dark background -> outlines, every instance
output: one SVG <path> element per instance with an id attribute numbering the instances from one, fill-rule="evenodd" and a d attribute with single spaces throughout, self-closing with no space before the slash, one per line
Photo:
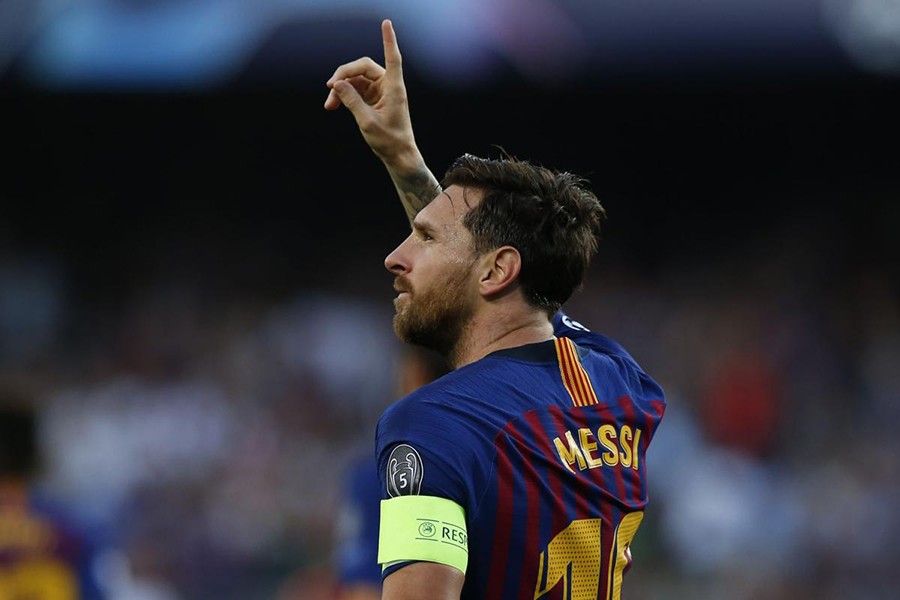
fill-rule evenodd
<path id="1" fill-rule="evenodd" d="M 50 94 L 7 87 L 2 97 L 6 159 L 1 183 L 4 246 L 47 247 L 64 254 L 82 278 L 109 276 L 125 282 L 164 260 L 154 250 L 161 244 L 171 249 L 173 261 L 211 264 L 209 276 L 247 286 L 272 286 L 265 263 L 285 273 L 287 287 L 292 274 L 322 284 L 334 279 L 327 268 L 306 269 L 310 261 L 371 260 L 376 271 L 381 257 L 360 255 L 360 244 L 385 252 L 402 236 L 406 225 L 378 162 L 358 139 L 351 115 L 326 113 L 320 106 L 327 91 L 245 85 L 209 94 Z M 424 154 L 437 175 L 461 152 L 497 156 L 500 148 L 516 156 L 588 177 L 609 212 L 605 246 L 638 269 L 654 269 L 665 257 L 702 255 L 711 248 L 739 244 L 784 222 L 822 220 L 840 225 L 840 238 L 829 242 L 876 259 L 890 251 L 898 194 L 896 171 L 900 89 L 896 81 L 861 76 L 804 81 L 759 78 L 740 82 L 620 82 L 539 90 L 514 82 L 461 93 L 427 88 L 408 75 L 414 122 Z"/>

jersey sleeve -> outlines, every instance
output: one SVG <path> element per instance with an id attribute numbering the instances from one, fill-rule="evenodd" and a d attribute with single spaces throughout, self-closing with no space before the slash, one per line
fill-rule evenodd
<path id="1" fill-rule="evenodd" d="M 380 421 L 376 435 L 376 450 L 382 499 L 387 500 L 404 496 L 420 496 L 448 500 L 460 507 L 467 517 L 475 509 L 479 495 L 477 474 L 482 466 L 490 463 L 492 457 L 480 456 L 477 434 L 470 420 L 465 420 L 454 406 L 432 396 L 437 392 L 429 392 L 424 388 L 389 408 Z M 386 576 L 414 561 L 389 564 L 383 571 L 382 578 Z"/>

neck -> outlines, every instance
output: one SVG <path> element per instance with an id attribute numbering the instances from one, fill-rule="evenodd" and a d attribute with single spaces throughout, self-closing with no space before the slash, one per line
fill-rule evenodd
<path id="1" fill-rule="evenodd" d="M 475 315 L 465 328 L 458 342 L 448 357 L 455 369 L 477 361 L 495 351 L 549 340 L 553 338 L 553 328 L 545 313 L 536 309 L 518 310 L 500 306 L 497 310 L 485 311 Z"/>

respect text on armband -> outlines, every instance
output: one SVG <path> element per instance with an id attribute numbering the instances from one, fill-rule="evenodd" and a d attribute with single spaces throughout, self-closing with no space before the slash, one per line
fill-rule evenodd
<path id="1" fill-rule="evenodd" d="M 418 518 L 418 534 L 415 538 L 419 540 L 435 541 L 454 546 L 467 551 L 467 533 L 465 529 L 451 523 L 432 519 Z"/>

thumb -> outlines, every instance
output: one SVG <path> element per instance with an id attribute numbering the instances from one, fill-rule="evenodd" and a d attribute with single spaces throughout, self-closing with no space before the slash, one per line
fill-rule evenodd
<path id="1" fill-rule="evenodd" d="M 342 80 L 334 82 L 333 89 L 337 94 L 340 99 L 341 103 L 345 105 L 351 112 L 357 120 L 362 116 L 363 112 L 368 106 L 354 87 L 349 82 Z"/>

